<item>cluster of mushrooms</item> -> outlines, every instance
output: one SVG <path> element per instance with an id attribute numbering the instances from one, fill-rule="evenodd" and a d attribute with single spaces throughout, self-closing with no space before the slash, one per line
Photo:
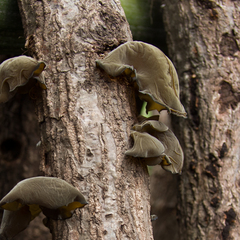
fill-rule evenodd
<path id="1" fill-rule="evenodd" d="M 179 98 L 179 82 L 177 73 L 172 63 L 166 55 L 160 50 L 154 46 L 140 41 L 130 41 L 120 46 L 111 52 L 102 60 L 97 60 L 96 65 L 104 70 L 108 75 L 115 77 L 124 74 L 130 76 L 138 90 L 140 99 L 147 102 L 146 111 L 156 110 L 160 111 L 165 110 L 178 116 L 186 118 L 186 112 Z M 158 120 L 160 116 L 154 116 L 146 119 L 142 122 L 134 125 L 131 132 L 134 142 L 133 147 L 124 154 L 143 159 L 146 164 L 151 166 L 156 165 L 161 165 L 164 169 L 173 173 L 181 173 L 184 158 L 182 149 L 177 138 L 171 130 L 164 124 Z"/>
<path id="2" fill-rule="evenodd" d="M 96 61 L 96 65 L 101 68 L 110 75 L 114 77 L 124 74 L 129 75 L 133 82 L 135 87 L 137 87 L 140 99 L 147 102 L 146 111 L 156 110 L 160 111 L 165 110 L 178 116 L 186 117 L 186 113 L 184 108 L 179 99 L 179 83 L 176 71 L 172 63 L 165 55 L 162 51 L 152 45 L 137 41 L 130 41 L 120 46 L 108 54 L 104 59 Z M 84 207 L 87 203 L 83 195 L 76 189 L 65 181 L 54 177 L 33 177 L 19 182 L 0 202 L 0 207 L 4 209 L 3 217 L 0 230 L 0 239 L 11 239 L 17 234 L 26 228 L 31 220 L 33 220 L 41 211 L 47 218 L 56 219 L 63 219 L 70 218 L 75 209 Z M 133 147 L 124 154 L 143 159 L 146 164 L 151 166 L 156 165 L 161 165 L 164 169 L 173 173 L 180 173 L 183 165 L 183 152 L 178 140 L 171 130 L 164 124 L 159 121 L 159 116 L 152 116 L 133 126 L 131 133 L 134 143 Z M 4 61 L 0 66 L 0 103 L 4 103 L 13 97 L 16 92 L 23 93 L 30 93 L 37 85 L 46 90 L 44 78 L 42 72 L 46 66 L 44 62 L 39 62 L 31 57 L 23 56 L 19 56 Z"/>

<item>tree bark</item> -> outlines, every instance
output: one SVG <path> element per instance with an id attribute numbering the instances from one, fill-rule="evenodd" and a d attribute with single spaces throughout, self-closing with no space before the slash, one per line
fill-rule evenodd
<path id="1" fill-rule="evenodd" d="M 66 220 L 50 221 L 49 226 L 55 239 L 152 239 L 152 229 L 150 219 L 149 192 L 149 177 L 146 167 L 139 161 L 125 156 L 124 152 L 130 147 L 130 128 L 136 121 L 137 112 L 133 87 L 123 78 L 111 79 L 104 73 L 95 67 L 95 60 L 101 58 L 110 50 L 122 43 L 132 39 L 129 27 L 119 1 L 104 0 L 100 1 L 69 1 L 65 0 L 57 1 L 49 1 L 21 0 L 19 3 L 28 47 L 33 56 L 46 62 L 47 66 L 45 73 L 47 88 L 36 105 L 42 144 L 42 151 L 41 170 L 48 176 L 60 177 L 70 183 L 81 191 L 89 203 L 85 208 L 76 210 L 72 218 Z"/>
<path id="2" fill-rule="evenodd" d="M 180 184 L 180 202 L 179 207 L 180 239 L 240 239 L 239 226 L 239 196 L 240 192 L 239 163 L 240 154 L 239 149 L 239 137 L 240 129 L 238 121 L 240 116 L 238 103 L 240 99 L 239 36 L 240 32 L 239 7 L 239 1 L 189 0 L 178 1 L 174 0 L 163 1 L 165 28 L 167 32 L 169 51 L 169 55 L 176 67 L 180 77 L 181 99 L 188 113 L 188 119 L 184 120 L 177 118 L 172 119 L 176 134 L 179 138 L 184 149 L 185 157 L 185 162 Z"/>

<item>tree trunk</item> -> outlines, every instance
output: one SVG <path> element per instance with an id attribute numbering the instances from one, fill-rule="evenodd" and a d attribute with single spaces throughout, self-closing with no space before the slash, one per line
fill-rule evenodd
<path id="1" fill-rule="evenodd" d="M 181 141 L 185 155 L 185 163 L 181 177 L 179 210 L 180 234 L 180 239 L 240 239 L 239 229 L 240 197 L 239 159 L 240 155 L 239 146 L 240 142 L 239 137 L 240 132 L 238 120 L 240 116 L 238 104 L 240 100 L 239 36 L 240 32 L 239 1 L 189 0 L 179 1 L 175 0 L 163 1 L 165 27 L 168 39 L 169 55 L 176 67 L 180 77 L 181 99 L 188 113 L 188 120 L 174 118 L 173 123 L 176 133 Z"/>
<path id="2" fill-rule="evenodd" d="M 149 190 L 149 179 L 147 168 L 139 161 L 125 156 L 124 152 L 130 147 L 130 128 L 136 121 L 137 113 L 133 87 L 123 78 L 119 78 L 113 81 L 100 70 L 95 67 L 95 60 L 101 58 L 110 50 L 122 43 L 132 39 L 129 27 L 119 1 L 101 0 L 89 1 L 48 1 L 23 0 L 19 1 L 28 47 L 33 56 L 46 62 L 47 66 L 45 73 L 47 88 L 36 105 L 42 144 L 42 153 L 41 168 L 45 175 L 62 178 L 80 190 L 86 198 L 89 204 L 82 209 L 76 211 L 72 218 L 66 220 L 50 221 L 49 226 L 55 239 L 152 239 L 152 229 L 150 219 Z"/>

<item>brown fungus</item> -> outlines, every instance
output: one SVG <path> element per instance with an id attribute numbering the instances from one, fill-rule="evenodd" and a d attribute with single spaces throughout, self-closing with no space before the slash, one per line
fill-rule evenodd
<path id="1" fill-rule="evenodd" d="M 63 219 L 70 218 L 76 208 L 80 208 L 84 207 L 87 203 L 83 195 L 75 188 L 64 180 L 52 177 L 32 177 L 24 180 L 20 182 L 0 201 L 0 207 L 6 210 L 13 211 L 17 211 L 23 207 L 27 205 L 31 214 L 32 219 L 36 217 L 41 211 L 48 217 L 54 219 Z"/>
<path id="2" fill-rule="evenodd" d="M 178 140 L 172 131 L 169 129 L 170 130 L 160 133 L 160 132 L 156 134 L 157 139 L 162 142 L 165 148 L 164 155 L 163 153 L 162 160 L 163 160 L 160 164 L 163 168 L 164 169 L 173 173 L 181 173 L 182 171 L 184 156 L 181 146 Z"/>
<path id="3" fill-rule="evenodd" d="M 174 134 L 166 125 L 161 122 L 153 120 L 147 120 L 139 124 L 134 124 L 133 129 L 139 132 L 144 133 L 149 133 L 163 144 L 165 150 L 164 151 L 160 156 L 152 157 L 148 157 L 145 159 L 145 163 L 150 166 L 160 164 L 163 168 L 164 169 L 173 173 L 181 173 L 184 157 L 182 149 L 178 140 Z"/>
<path id="4" fill-rule="evenodd" d="M 23 56 L 19 56 L 12 58 L 8 59 L 1 63 L 0 68 L 0 103 L 4 103 L 14 96 L 17 91 L 21 93 L 27 93 L 35 84 L 36 79 L 38 84 L 42 89 L 46 89 L 46 87 L 43 75 L 41 74 L 44 69 L 46 65 L 44 62 L 39 62 L 31 57 Z"/>
<path id="5" fill-rule="evenodd" d="M 145 132 L 149 133 L 157 131 L 160 132 L 164 132 L 168 130 L 168 127 L 166 125 L 159 121 L 153 120 L 147 120 L 145 121 L 140 124 L 136 124 L 133 126 L 133 130 L 140 132 Z"/>
<path id="6" fill-rule="evenodd" d="M 140 98 L 147 102 L 147 111 L 153 110 L 155 109 L 159 111 L 165 109 L 179 116 L 186 117 L 186 113 L 184 108 L 179 99 L 179 82 L 176 70 L 175 70 L 174 66 L 168 57 L 159 49 L 153 45 L 138 41 L 130 41 L 121 45 L 107 55 L 104 59 L 96 61 L 96 65 L 100 67 L 110 75 L 115 77 L 123 73 L 130 75 L 133 80 L 137 83 Z"/>
<path id="7" fill-rule="evenodd" d="M 132 131 L 131 134 L 134 140 L 134 146 L 130 149 L 125 152 L 126 155 L 129 155 L 135 157 L 148 158 L 157 157 L 161 155 L 164 151 L 165 149 L 163 145 L 159 140 L 147 133 L 143 133 L 135 131 Z"/>
<path id="8" fill-rule="evenodd" d="M 19 209 L 20 210 L 14 211 L 4 210 L 3 216 L 1 224 L 0 233 L 0 239 L 5 239 L 9 240 L 11 239 L 26 228 L 28 228 L 27 227 L 32 219 L 31 212 L 29 211 L 29 207 L 26 205 Z"/>

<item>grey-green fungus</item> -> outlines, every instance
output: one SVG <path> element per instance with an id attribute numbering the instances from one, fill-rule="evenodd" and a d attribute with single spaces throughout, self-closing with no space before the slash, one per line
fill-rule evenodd
<path id="1" fill-rule="evenodd" d="M 136 124 L 133 126 L 133 130 L 140 132 L 147 132 L 149 133 L 153 131 L 164 132 L 168 130 L 168 127 L 166 125 L 159 121 L 153 120 L 146 120 L 140 124 Z"/>
<path id="2" fill-rule="evenodd" d="M 83 195 L 75 188 L 64 180 L 52 177 L 32 177 L 24 180 L 20 182 L 0 201 L 0 207 L 7 210 L 14 211 L 19 210 L 23 205 L 28 205 L 33 216 L 38 215 L 42 210 L 45 215 L 51 218 L 56 219 L 65 219 L 71 217 L 74 209 L 84 207 L 87 203 Z"/>
<path id="3" fill-rule="evenodd" d="M 165 149 L 163 145 L 159 140 L 147 133 L 143 133 L 135 131 L 132 131 L 131 134 L 134 140 L 134 144 L 132 148 L 126 151 L 125 154 L 128 155 L 135 157 L 147 158 L 156 157 L 160 156 L 164 151 Z"/>
<path id="4" fill-rule="evenodd" d="M 179 116 L 186 117 L 186 112 L 179 98 L 179 80 L 174 66 L 168 57 L 159 49 L 153 45 L 138 41 L 130 41 L 121 45 L 108 54 L 104 59 L 95 61 L 97 65 L 110 75 L 114 77 L 118 76 L 123 73 L 130 76 L 137 84 L 140 98 L 147 102 L 147 111 L 153 110 L 155 109 L 159 111 L 165 109 Z"/>
<path id="5" fill-rule="evenodd" d="M 45 216 L 52 219 L 66 219 L 71 217 L 75 209 L 84 207 L 87 203 L 83 195 L 75 188 L 64 180 L 52 177 L 32 177 L 24 180 L 18 183 L 0 202 L 0 207 L 4 209 L 4 215 L 1 226 L 0 234 L 9 236 L 25 229 L 29 222 L 37 216 L 42 211 Z M 19 221 L 19 225 L 15 223 Z M 13 233 L 9 233 L 10 229 Z"/>
<path id="6" fill-rule="evenodd" d="M 24 56 L 19 56 L 8 59 L 1 63 L 0 68 L 0 103 L 6 102 L 15 95 L 16 92 L 25 93 L 29 92 L 29 90 L 35 85 L 37 80 L 38 85 L 43 89 L 46 89 L 45 81 L 42 72 L 46 65 L 44 62 L 38 61 L 30 57 Z"/>
<path id="7" fill-rule="evenodd" d="M 25 229 L 29 224 L 32 219 L 31 213 L 29 210 L 29 206 L 26 205 L 19 209 L 20 210 L 14 211 L 4 210 L 4 211 L 1 224 L 0 233 L 0 239 L 4 239 L 9 240 L 16 236 L 19 233 Z"/>
<path id="8" fill-rule="evenodd" d="M 182 171 L 184 156 L 181 146 L 178 140 L 174 134 L 169 128 L 168 130 L 164 132 L 160 132 L 156 133 L 156 138 L 162 143 L 165 148 L 164 155 L 163 153 L 162 160 L 163 160 L 160 164 L 163 168 L 164 169 L 173 173 L 181 173 Z"/>
<path id="9" fill-rule="evenodd" d="M 134 124 L 133 129 L 138 131 L 142 133 L 148 133 L 150 134 L 163 144 L 164 148 L 164 152 L 159 156 L 147 158 L 146 157 L 145 161 L 147 165 L 153 165 L 160 164 L 163 168 L 164 169 L 173 173 L 181 173 L 181 172 L 183 165 L 184 157 L 182 149 L 178 140 L 174 134 L 166 125 L 161 122 L 153 120 L 147 120 L 139 124 Z"/>

